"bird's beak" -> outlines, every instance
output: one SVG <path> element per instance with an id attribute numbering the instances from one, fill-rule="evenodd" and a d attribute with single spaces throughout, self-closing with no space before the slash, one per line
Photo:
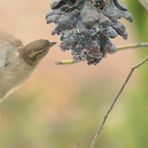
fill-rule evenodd
<path id="1" fill-rule="evenodd" d="M 57 42 L 49 42 L 50 47 L 51 46 L 54 46 Z"/>

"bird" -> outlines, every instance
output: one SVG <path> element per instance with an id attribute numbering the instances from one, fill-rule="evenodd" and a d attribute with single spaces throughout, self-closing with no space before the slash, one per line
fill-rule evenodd
<path id="1" fill-rule="evenodd" d="M 1 101 L 12 93 L 16 90 L 29 78 L 33 71 L 40 62 L 47 54 L 50 48 L 54 46 L 57 42 L 53 42 L 43 39 L 36 40 L 31 42 L 25 46 L 23 44 L 21 40 L 7 33 L 1 32 L 0 35 L 0 101 Z"/>

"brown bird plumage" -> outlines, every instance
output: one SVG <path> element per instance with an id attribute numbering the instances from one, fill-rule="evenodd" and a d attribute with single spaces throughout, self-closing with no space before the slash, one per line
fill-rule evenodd
<path id="1" fill-rule="evenodd" d="M 52 47 L 55 43 L 56 42 L 52 42 L 43 39 L 34 41 L 25 46 L 23 46 L 22 41 L 10 35 L 1 32 L 0 35 L 0 99 L 4 98 L 10 94 L 12 92 L 22 85 L 24 81 L 28 78 L 36 66 L 41 60 L 48 52 L 51 46 Z"/>

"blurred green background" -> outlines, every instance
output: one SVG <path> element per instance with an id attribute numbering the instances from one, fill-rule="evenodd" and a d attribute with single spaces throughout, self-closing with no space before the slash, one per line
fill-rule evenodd
<path id="1" fill-rule="evenodd" d="M 98 125 L 101 121 L 112 100 L 125 78 L 131 66 L 135 64 L 147 55 L 146 49 L 140 49 L 123 51 L 114 55 L 110 55 L 97 66 L 88 66 L 84 63 L 66 66 L 58 66 L 53 63 L 58 60 L 71 58 L 70 54 L 61 52 L 57 45 L 41 63 L 36 69 L 25 85 L 0 104 L 0 148 L 87 148 L 93 136 Z M 146 63 L 143 67 L 136 71 L 109 118 L 101 136 L 96 145 L 96 148 L 144 148 L 148 147 L 148 106 L 148 78 L 147 74 L 148 70 Z M 60 41 L 57 36 L 52 37 L 50 33 L 54 26 L 55 25 L 46 25 L 45 20 L 45 16 L 49 9 L 49 0 L 21 0 L 12 0 L 11 2 L 8 0 L 0 0 L 0 17 L 1 19 L 0 28 L 21 38 L 25 43 L 38 38 L 46 38 L 55 41 Z M 129 35 L 128 41 L 124 41 L 120 37 L 113 42 L 117 45 L 123 45 L 148 40 L 148 12 L 136 1 L 127 1 L 130 12 L 132 12 L 134 16 L 134 24 L 129 24 L 126 22 Z"/>

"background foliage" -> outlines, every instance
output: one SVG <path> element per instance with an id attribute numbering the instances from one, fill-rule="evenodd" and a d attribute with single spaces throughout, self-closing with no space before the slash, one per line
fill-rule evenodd
<path id="1" fill-rule="evenodd" d="M 146 116 L 146 115 L 148 111 L 147 107 L 148 99 L 148 89 L 147 85 L 148 79 L 147 73 L 148 71 L 148 67 L 146 64 L 141 70 L 140 77 L 140 81 L 137 86 L 136 91 L 131 91 L 131 95 L 129 97 L 128 111 L 128 119 L 127 117 L 129 129 L 128 131 L 131 135 L 133 138 L 133 147 L 136 148 L 140 148 L 140 147 L 144 148 L 148 146 L 148 140 L 147 142 L 148 134 L 148 120 Z M 130 9 L 133 13 L 135 18 L 134 29 L 137 35 L 138 40 L 141 41 L 146 42 L 148 39 L 148 11 L 147 11 L 139 4 L 140 3 L 136 1 L 133 3 L 128 1 Z M 142 55 L 139 57 L 143 58 L 143 57 L 148 55 L 148 51 L 147 50 L 143 50 L 137 52 L 138 55 Z"/>

